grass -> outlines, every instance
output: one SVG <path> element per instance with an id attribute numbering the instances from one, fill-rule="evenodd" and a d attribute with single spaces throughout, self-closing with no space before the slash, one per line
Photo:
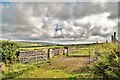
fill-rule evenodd
<path id="1" fill-rule="evenodd" d="M 72 56 L 77 56 L 75 57 L 80 56 L 78 57 L 82 56 L 80 57 L 85 56 L 87 56 L 85 57 L 89 56 L 89 52 L 93 51 L 91 50 L 93 49 L 85 48 L 79 48 L 79 50 L 69 53 L 70 58 Z"/>
<path id="2" fill-rule="evenodd" d="M 30 47 L 35 46 L 41 46 L 41 44 L 30 42 L 22 42 L 12 41 L 10 42 L 14 42 L 17 43 L 19 47 L 23 47 L 32 46 Z M 9 40 L 0 40 L 0 44 L 1 43 Z"/>
<path id="3" fill-rule="evenodd" d="M 64 72 L 65 71 L 55 69 L 53 70 L 48 70 L 45 68 L 37 67 L 36 65 L 30 64 L 25 64 L 27 65 L 21 64 L 16 64 L 10 68 L 7 69 L 10 69 L 9 72 L 6 72 L 5 77 L 5 78 L 9 78 L 7 79 L 12 78 L 70 78 L 68 77 L 72 76 L 72 74 Z"/>
<path id="4" fill-rule="evenodd" d="M 73 73 L 67 73 L 61 70 L 53 69 L 55 70 L 47 70 L 43 68 L 39 68 L 35 70 L 31 70 L 26 74 L 22 75 L 16 78 L 84 78 L 89 75 L 90 75 L 90 73 L 86 73 L 86 72 L 71 74 Z"/>
<path id="5" fill-rule="evenodd" d="M 19 78 L 66 78 L 72 75 L 70 74 L 69 74 L 63 71 L 59 70 L 47 70 L 43 68 L 38 68 L 35 70 L 31 70 L 26 74 L 19 76 Z"/>
<path id="6" fill-rule="evenodd" d="M 22 74 L 24 75 L 19 76 L 19 78 L 89 78 L 91 77 L 91 73 L 87 71 L 87 69 L 86 64 L 81 64 L 86 62 L 85 61 L 88 59 L 85 60 L 85 56 L 82 60 L 82 57 L 81 60 L 79 56 L 79 58 L 62 57 L 63 58 L 59 57 L 57 57 L 52 59 L 48 62 L 46 62 L 42 64 L 37 64 L 38 68 L 34 69 L 36 70 L 31 70 L 26 74 Z M 93 46 L 92 45 L 92 50 L 89 46 L 89 48 L 83 47 L 85 48 L 79 48 L 78 51 L 72 52 L 74 53 L 69 53 L 70 56 L 81 55 L 88 55 L 89 51 L 92 52 L 90 51 L 95 51 L 108 52 L 116 50 L 117 48 L 116 44 L 111 43 L 108 43 L 104 44 L 97 44 Z"/>
<path id="7" fill-rule="evenodd" d="M 117 44 L 113 43 L 109 42 L 111 43 L 107 43 L 99 44 L 95 45 L 95 49 L 94 50 L 98 52 L 110 52 L 118 49 Z"/>
<path id="8" fill-rule="evenodd" d="M 89 73 L 85 72 L 83 72 L 84 70 L 81 72 L 77 70 L 81 67 L 79 66 L 84 67 L 85 67 L 86 64 L 81 63 L 87 61 L 83 58 L 79 59 L 81 58 L 77 58 L 61 57 L 62 56 L 58 57 L 53 58 L 46 62 L 47 61 L 40 63 L 32 63 L 24 64 L 18 63 L 11 65 L 9 65 L 8 69 L 7 67 L 8 71 L 5 73 L 5 77 L 8 78 L 70 78 L 79 77 L 83 77 L 87 75 L 89 75 Z"/>
<path id="9" fill-rule="evenodd" d="M 29 42 L 15 42 L 17 43 L 19 47 L 32 47 L 37 46 L 41 46 L 41 44 Z"/>
<path id="10" fill-rule="evenodd" d="M 4 75 L 5 78 L 13 78 L 23 74 L 24 73 L 25 73 L 30 70 L 33 69 L 37 68 L 33 65 L 31 64 L 27 64 L 15 63 L 17 64 L 12 64 L 7 66 L 7 70 Z"/>
<path id="11" fill-rule="evenodd" d="M 63 46 L 47 46 L 43 47 L 33 47 L 23 48 L 19 48 L 19 50 L 37 50 L 42 49 L 55 48 L 63 48 Z"/>
<path id="12" fill-rule="evenodd" d="M 117 50 L 118 50 L 118 46 L 117 48 L 118 45 L 114 43 L 109 42 L 109 43 L 93 44 L 95 45 L 91 44 L 93 45 L 84 46 L 83 48 L 80 48 L 76 51 L 69 53 L 69 56 L 71 57 L 75 57 L 79 56 L 77 57 L 82 56 L 89 56 L 89 51 L 90 53 L 90 55 L 95 55 L 94 52 L 105 52 L 103 53 L 108 52 L 113 52 Z"/>
<path id="13" fill-rule="evenodd" d="M 105 43 L 103 44 L 97 44 L 85 46 L 81 48 L 78 48 L 78 50 L 73 52 L 69 53 L 69 56 L 83 56 L 81 57 L 69 57 L 61 56 L 50 59 L 49 61 L 35 64 L 31 63 L 26 64 L 22 64 L 18 63 L 11 66 L 9 66 L 8 70 L 5 74 L 5 77 L 9 77 L 11 76 L 17 78 L 75 78 L 73 77 L 80 78 L 89 78 L 90 76 L 90 72 L 85 71 L 87 70 L 86 66 L 88 65 L 88 57 L 82 57 L 85 55 L 89 56 L 89 51 L 91 54 L 95 54 L 91 52 L 94 51 L 108 52 L 116 50 L 117 48 L 116 44 L 112 43 Z M 47 48 L 63 48 L 63 46 L 47 46 L 45 47 L 35 47 L 23 48 L 19 48 L 19 50 L 31 50 Z M 20 44 L 23 45 L 25 44 Z"/>

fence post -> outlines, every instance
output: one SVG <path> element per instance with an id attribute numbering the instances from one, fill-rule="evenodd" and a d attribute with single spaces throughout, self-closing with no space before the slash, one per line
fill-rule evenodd
<path id="1" fill-rule="evenodd" d="M 36 64 L 37 62 L 37 51 L 35 49 L 36 59 Z"/>
<path id="2" fill-rule="evenodd" d="M 68 57 L 68 47 L 64 47 L 63 55 L 67 55 Z"/>
<path id="3" fill-rule="evenodd" d="M 89 52 L 89 64 L 90 62 L 90 50 Z"/>
<path id="4" fill-rule="evenodd" d="M 48 49 L 48 55 L 47 56 L 49 60 L 50 58 L 50 49 Z"/>

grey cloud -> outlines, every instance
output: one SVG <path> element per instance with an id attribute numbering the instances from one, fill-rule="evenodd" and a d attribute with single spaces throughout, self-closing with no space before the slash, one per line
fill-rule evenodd
<path id="1" fill-rule="evenodd" d="M 2 18 L 3 16 L 2 20 L 3 24 L 5 22 L 9 24 L 16 24 L 14 25 L 19 24 L 17 25 L 22 24 L 27 24 L 27 19 L 26 21 L 27 17 L 26 14 L 25 16 L 26 12 L 25 14 L 23 9 L 20 9 L 20 5 L 22 8 L 23 4 L 19 3 L 20 4 L 16 3 L 10 3 L 8 6 L 8 7 L 3 8 L 2 11 Z M 23 15 L 24 15 L 24 16 L 23 17 Z"/>
<path id="2" fill-rule="evenodd" d="M 3 37 L 7 38 L 8 37 L 19 39 L 35 39 L 33 40 L 40 39 L 46 39 L 53 38 L 51 39 L 58 38 L 65 38 L 70 39 L 68 38 L 81 39 L 93 39 L 97 38 L 94 36 L 100 37 L 100 39 L 102 39 L 111 35 L 116 29 L 114 29 L 117 25 L 116 21 L 117 17 L 117 3 L 104 3 L 102 6 L 102 3 L 84 2 L 76 3 L 78 2 L 55 2 L 49 3 L 41 2 L 43 3 L 37 2 L 39 3 L 33 2 L 34 3 L 27 2 L 29 3 L 9 3 L 7 7 L 3 8 L 2 13 L 2 17 L 3 26 L 2 24 L 3 29 L 2 30 L 4 34 L 3 33 Z M 111 14 L 108 16 L 100 16 L 103 15 L 107 13 Z M 105 20 L 107 24 L 106 24 L 101 20 Z M 107 25 L 110 24 L 112 25 Z M 55 26 L 58 25 L 57 27 Z"/>

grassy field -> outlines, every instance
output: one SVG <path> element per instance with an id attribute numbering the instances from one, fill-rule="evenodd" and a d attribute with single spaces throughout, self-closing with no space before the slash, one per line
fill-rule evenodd
<path id="1" fill-rule="evenodd" d="M 78 77 L 82 76 L 80 77 L 85 77 L 85 76 L 90 74 L 85 72 L 80 71 L 80 68 L 84 68 L 87 64 L 88 66 L 88 58 L 73 58 L 64 57 L 60 57 L 56 58 L 53 58 L 49 61 L 41 63 L 40 63 L 33 65 L 37 67 L 33 68 L 27 72 L 17 77 L 22 78 L 67 78 Z"/>
<path id="2" fill-rule="evenodd" d="M 13 42 L 17 43 L 17 44 L 19 48 L 18 50 L 36 50 L 43 49 L 48 48 L 46 49 L 51 48 L 63 48 L 63 46 L 53 46 L 55 45 L 51 46 L 49 45 L 47 46 L 46 44 L 46 46 L 39 43 L 31 42 L 24 42 L 12 41 Z M 0 44 L 1 43 L 3 42 L 8 40 L 0 40 Z"/>
<path id="3" fill-rule="evenodd" d="M 17 42 L 18 46 L 21 47 L 32 47 L 37 46 L 41 46 L 41 44 L 28 42 Z"/>
<path id="4" fill-rule="evenodd" d="M 39 47 L 33 47 L 23 48 L 19 48 L 19 50 L 37 50 L 42 49 L 55 48 L 63 48 L 63 46 L 48 46 L 42 47 L 43 46 Z"/>
<path id="5" fill-rule="evenodd" d="M 37 47 L 41 46 L 41 44 L 29 42 L 22 42 L 16 41 L 12 41 L 10 42 L 14 42 L 17 43 L 18 47 L 22 48 L 23 46 L 23 48 L 26 47 L 30 47 L 39 46 Z M 7 41 L 8 41 L 10 40 L 0 40 L 0 43 Z"/>
<path id="6" fill-rule="evenodd" d="M 72 56 L 74 57 L 75 55 L 76 57 L 79 56 L 89 56 L 89 52 L 90 52 L 94 49 L 86 48 L 79 48 L 78 50 L 73 52 L 69 53 L 69 56 L 73 57 Z"/>
<path id="7" fill-rule="evenodd" d="M 11 65 L 10 64 L 8 68 L 7 66 L 7 73 L 6 71 L 4 77 L 7 78 L 75 78 L 73 77 L 80 78 L 85 78 L 86 76 L 90 76 L 90 72 L 89 74 L 87 71 L 86 65 L 90 65 L 88 63 L 88 58 L 77 58 L 61 57 L 58 57 L 54 58 L 50 59 L 52 60 L 45 61 L 41 63 L 32 63 L 24 64 L 18 63 Z"/>
<path id="8" fill-rule="evenodd" d="M 113 52 L 118 49 L 118 44 L 116 44 L 109 42 L 111 43 L 107 43 L 95 44 L 94 45 L 92 44 L 87 46 L 86 44 L 85 46 L 81 48 L 82 47 L 78 48 L 79 49 L 73 52 L 69 53 L 69 56 L 89 56 L 89 54 L 90 52 L 90 55 L 94 55 L 94 52 L 104 52 L 102 53 L 109 52 Z"/>
<path id="9" fill-rule="evenodd" d="M 103 52 L 110 52 L 118 49 L 118 45 L 120 44 L 116 44 L 109 42 L 111 43 L 107 43 L 99 44 L 95 45 L 95 49 L 93 50 L 100 52 L 98 51 Z"/>
<path id="10" fill-rule="evenodd" d="M 90 51 L 90 54 L 94 55 L 94 52 L 107 52 L 116 51 L 117 49 L 117 44 L 111 43 L 102 43 L 104 44 L 99 44 L 83 45 L 79 45 L 77 50 L 70 53 L 69 54 L 70 57 L 68 57 L 64 55 L 51 58 L 50 60 L 44 61 L 40 63 L 35 63 L 37 62 L 25 64 L 18 63 L 8 66 L 4 76 L 8 78 L 89 78 L 91 77 L 91 73 L 87 71 L 88 67 L 87 67 L 89 64 L 89 60 L 88 56 Z M 17 42 L 17 43 L 22 46 L 18 49 L 21 50 L 31 50 L 51 48 L 62 48 L 65 46 L 46 46 L 40 47 L 39 45 L 32 43 L 31 44 L 27 43 L 21 43 Z M 78 47 L 76 46 L 68 46 L 71 47 Z M 78 56 L 80 57 L 75 57 Z"/>
<path id="11" fill-rule="evenodd" d="M 40 68 L 36 68 L 36 70 L 31 70 L 26 74 L 20 76 L 17 78 L 66 78 L 70 76 L 72 75 L 70 74 L 69 74 L 60 70 L 47 70 L 43 68 L 44 69 Z"/>

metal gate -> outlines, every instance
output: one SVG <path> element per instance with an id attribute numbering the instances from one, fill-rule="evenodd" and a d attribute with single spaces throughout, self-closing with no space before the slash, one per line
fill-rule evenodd
<path id="1" fill-rule="evenodd" d="M 42 60 L 46 60 L 47 58 L 47 53 L 43 52 L 45 51 L 39 50 L 35 50 L 31 51 L 20 51 L 19 54 L 19 61 L 22 63 L 26 63 L 32 61 L 37 61 L 35 62 Z"/>

